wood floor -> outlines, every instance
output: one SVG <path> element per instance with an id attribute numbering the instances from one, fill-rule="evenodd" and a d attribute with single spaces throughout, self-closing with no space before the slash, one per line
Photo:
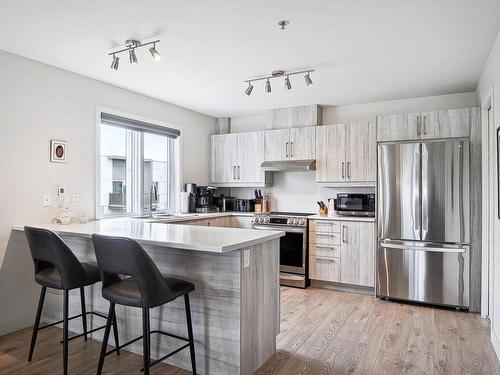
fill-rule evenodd
<path id="1" fill-rule="evenodd" d="M 475 314 L 384 301 L 368 296 L 317 289 L 306 289 L 282 288 L 281 305 L 281 331 L 277 342 L 278 352 L 261 367 L 257 374 L 303 375 L 350 374 L 500 374 L 500 367 L 489 341 L 489 328 L 487 322 Z M 62 347 L 59 343 L 62 333 L 59 328 L 50 328 L 40 332 L 32 363 L 26 361 L 31 332 L 29 328 L 0 337 L 0 374 L 60 374 L 62 367 Z M 101 343 L 76 339 L 70 343 L 70 374 L 94 374 Z M 122 356 L 107 356 L 104 374 L 138 374 L 142 364 L 142 357 L 122 350 Z M 183 375 L 190 373 L 161 363 L 153 369 L 152 374 Z"/>

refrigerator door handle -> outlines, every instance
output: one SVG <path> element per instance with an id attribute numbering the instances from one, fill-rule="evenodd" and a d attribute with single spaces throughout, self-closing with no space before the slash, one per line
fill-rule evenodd
<path id="1" fill-rule="evenodd" d="M 419 145 L 416 149 L 414 157 L 413 180 L 412 194 L 413 200 L 413 210 L 414 232 L 415 238 L 422 239 L 421 226 L 422 221 L 421 212 L 421 195 L 420 182 L 422 174 L 421 165 L 421 146 Z"/>
<path id="2" fill-rule="evenodd" d="M 419 246 L 410 246 L 402 244 L 392 243 L 385 243 L 384 242 L 380 243 L 381 248 L 398 249 L 404 250 L 421 251 L 431 252 L 450 253 L 464 253 L 468 248 L 463 246 L 435 247 L 427 246 L 429 247 Z"/>
<path id="3" fill-rule="evenodd" d="M 429 158 L 427 148 L 425 143 L 421 143 L 421 161 L 422 159 L 421 168 L 421 196 L 422 202 L 428 202 L 429 198 L 428 185 L 428 164 Z M 428 230 L 429 223 L 428 210 L 428 203 L 421 203 L 421 239 L 426 239 Z"/>

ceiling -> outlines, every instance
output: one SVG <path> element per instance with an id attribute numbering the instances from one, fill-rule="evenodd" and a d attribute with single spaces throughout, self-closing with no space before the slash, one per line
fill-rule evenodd
<path id="1" fill-rule="evenodd" d="M 203 113 L 218 117 L 259 113 L 270 108 L 308 104 L 339 105 L 470 91 L 474 90 L 500 26 L 500 0 L 322 0 L 312 1 L 290 0 L 210 0 L 175 1 L 171 0 L 100 0 L 21 0 L 13 1 L 1 0 L 0 5 L 0 49 L 106 82 Z M 118 71 L 111 70 L 108 52 L 131 38 L 143 40 L 162 39 L 158 47 L 164 58 L 158 63 L 153 62 L 146 48 L 138 53 L 139 65 L 130 66 L 124 54 Z M 302 76 L 291 77 L 293 89 L 285 92 L 283 79 L 272 81 L 273 93 L 265 94 L 263 82 L 256 83 L 252 96 L 246 96 L 244 79 L 266 74 L 277 69 L 290 70 L 310 67 L 317 69 L 311 76 L 315 84 L 306 89 Z M 276 24 L 281 19 L 289 20 L 290 24 L 284 32 Z"/>

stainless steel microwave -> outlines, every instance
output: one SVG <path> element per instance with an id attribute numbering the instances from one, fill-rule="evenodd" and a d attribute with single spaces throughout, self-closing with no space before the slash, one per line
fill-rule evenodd
<path id="1" fill-rule="evenodd" d="M 353 216 L 375 216 L 375 194 L 357 193 L 338 193 L 335 203 L 335 209 L 338 215 Z"/>

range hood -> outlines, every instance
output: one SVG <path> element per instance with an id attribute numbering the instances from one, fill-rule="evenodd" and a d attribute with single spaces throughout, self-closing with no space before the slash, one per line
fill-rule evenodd
<path id="1" fill-rule="evenodd" d="M 313 159 L 309 159 L 307 160 L 296 160 L 274 161 L 265 161 L 261 164 L 261 168 L 265 171 L 275 172 L 298 171 L 311 171 L 316 169 L 316 161 Z"/>

